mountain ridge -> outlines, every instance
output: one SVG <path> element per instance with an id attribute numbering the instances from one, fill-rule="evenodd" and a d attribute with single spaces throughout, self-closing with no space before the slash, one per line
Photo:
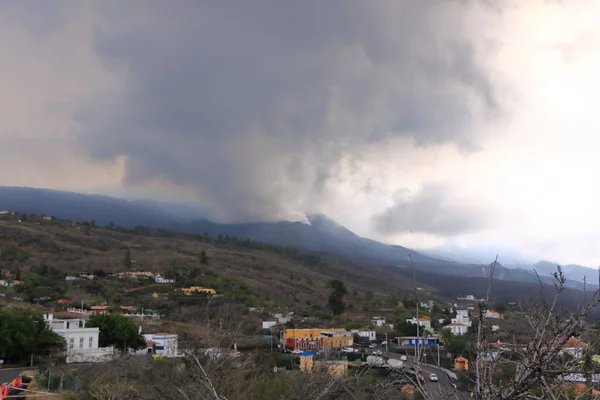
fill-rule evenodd
<path id="1" fill-rule="evenodd" d="M 391 266 L 409 266 L 413 262 L 420 270 L 445 275 L 469 277 L 481 277 L 487 264 L 478 264 L 438 258 L 398 245 L 390 245 L 360 236 L 322 214 L 307 214 L 306 222 L 290 221 L 238 223 L 226 224 L 211 221 L 207 218 L 196 218 L 203 214 L 185 206 L 169 213 L 169 206 L 156 201 L 138 200 L 125 200 L 102 195 L 83 194 L 57 190 L 20 187 L 0 187 L 0 207 L 12 211 L 50 215 L 76 221 L 93 221 L 102 226 L 112 223 L 129 228 L 144 226 L 196 234 L 208 233 L 213 236 L 224 235 L 240 237 L 275 245 L 294 247 L 316 252 L 333 254 L 355 261 Z M 531 282 L 535 279 L 531 270 L 518 268 L 512 269 L 499 264 L 496 268 L 496 277 L 500 279 Z M 573 286 L 579 287 L 580 274 L 590 274 L 589 269 L 566 266 L 564 271 L 573 277 Z M 550 267 L 543 263 L 543 274 L 549 275 Z M 552 264 L 553 272 L 557 265 Z"/>

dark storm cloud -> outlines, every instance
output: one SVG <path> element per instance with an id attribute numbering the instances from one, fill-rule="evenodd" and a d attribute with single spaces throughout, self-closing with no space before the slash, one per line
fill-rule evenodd
<path id="1" fill-rule="evenodd" d="M 360 159 L 362 152 L 390 137 L 412 137 L 421 147 L 454 141 L 464 148 L 477 144 L 471 133 L 474 105 L 485 113 L 497 111 L 497 101 L 490 78 L 479 64 L 480 55 L 463 29 L 466 6 L 440 0 L 406 1 L 285 2 L 263 0 L 248 2 L 180 0 L 176 2 L 162 1 L 99 2 L 102 20 L 94 37 L 94 49 L 106 67 L 125 75 L 125 89 L 114 97 L 94 99 L 84 104 L 77 116 L 80 146 L 93 158 L 110 159 L 123 155 L 127 158 L 126 184 L 161 178 L 193 189 L 219 206 L 222 216 L 232 219 L 263 219 L 291 209 L 301 210 L 328 197 L 328 183 L 337 178 L 337 166 L 342 155 Z"/>
<path id="2" fill-rule="evenodd" d="M 449 236 L 477 231 L 487 226 L 490 222 L 484 210 L 455 198 L 452 195 L 452 188 L 444 185 L 428 185 L 412 197 L 409 192 L 402 192 L 398 194 L 398 198 L 393 205 L 380 214 L 373 216 L 372 220 L 375 230 L 384 234 L 398 234 L 411 232 L 422 233 L 444 236 Z"/>

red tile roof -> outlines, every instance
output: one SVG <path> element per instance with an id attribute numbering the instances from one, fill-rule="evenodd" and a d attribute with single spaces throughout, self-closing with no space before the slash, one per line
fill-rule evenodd
<path id="1" fill-rule="evenodd" d="M 589 345 L 574 337 L 570 337 L 565 343 L 563 347 L 564 348 L 584 348 L 589 346 Z"/>

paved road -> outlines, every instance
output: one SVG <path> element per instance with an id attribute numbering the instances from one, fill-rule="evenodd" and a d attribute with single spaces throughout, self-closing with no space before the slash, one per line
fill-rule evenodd
<path id="1" fill-rule="evenodd" d="M 8 383 L 13 379 L 20 375 L 21 374 L 23 370 L 21 369 L 1 369 L 0 367 L 0 384 L 3 383 Z"/>
<path id="2" fill-rule="evenodd" d="M 465 399 L 470 399 L 467 393 L 456 391 L 453 386 L 454 381 L 449 377 L 447 375 L 444 371 L 430 365 L 422 363 L 421 366 L 421 372 L 426 381 L 427 390 L 439 399 L 456 399 L 460 400 Z M 404 368 L 415 368 L 414 357 L 408 356 L 408 360 L 404 362 Z M 394 353 L 385 353 L 388 358 L 400 359 L 401 355 Z M 430 374 L 436 374 L 438 378 L 438 382 L 432 382 L 428 379 Z"/>

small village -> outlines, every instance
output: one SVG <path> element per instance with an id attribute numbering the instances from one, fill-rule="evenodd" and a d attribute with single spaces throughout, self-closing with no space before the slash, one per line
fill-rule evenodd
<path id="1" fill-rule="evenodd" d="M 109 268 L 64 272 L 43 263 L 23 270 L 19 261 L 12 261 L 0 271 L 0 298 L 4 304 L 2 312 L 36 309 L 48 330 L 60 337 L 61 345 L 43 355 L 31 353 L 29 359 L 7 359 L 1 364 L 5 371 L 31 371 L 6 381 L 0 391 L 5 397 L 42 382 L 48 390 L 55 388 L 48 378 L 53 374 L 72 375 L 82 367 L 120 362 L 125 357 L 143 360 L 182 360 L 199 355 L 209 360 L 245 360 L 260 353 L 268 356 L 274 373 L 325 373 L 333 378 L 350 377 L 358 374 L 374 374 L 373 379 L 396 383 L 398 392 L 410 399 L 417 396 L 423 385 L 432 389 L 438 387 L 469 394 L 472 387 L 479 320 L 483 317 L 489 330 L 485 358 L 499 363 L 499 374 L 509 374 L 513 355 L 528 348 L 528 332 L 522 330 L 524 316 L 516 302 L 492 302 L 480 316 L 480 307 L 486 300 L 467 293 L 450 301 L 422 288 L 401 297 L 347 289 L 339 279 L 328 282 L 329 298 L 327 305 L 295 306 L 260 298 L 259 294 L 231 279 L 226 279 L 208 270 L 211 262 L 210 255 L 203 251 L 191 266 L 170 268 L 147 268 L 134 257 L 135 253 L 125 248 L 121 261 Z M 575 360 L 583 359 L 598 347 L 592 338 L 570 337 L 560 351 L 563 357 Z M 575 388 L 600 382 L 600 375 L 587 376 L 582 372 L 561 376 L 562 385 Z M 1 259 L 19 260 L 22 256 L 16 248 L 2 249 Z M 58 224 L 53 218 L 28 216 L 28 223 Z M 120 324 L 130 332 L 125 340 L 114 336 L 114 324 Z M 86 224 L 62 224 L 69 229 L 86 232 Z M 221 339 L 212 340 L 215 331 Z M 594 355 L 594 362 L 600 362 L 600 356 Z"/>

